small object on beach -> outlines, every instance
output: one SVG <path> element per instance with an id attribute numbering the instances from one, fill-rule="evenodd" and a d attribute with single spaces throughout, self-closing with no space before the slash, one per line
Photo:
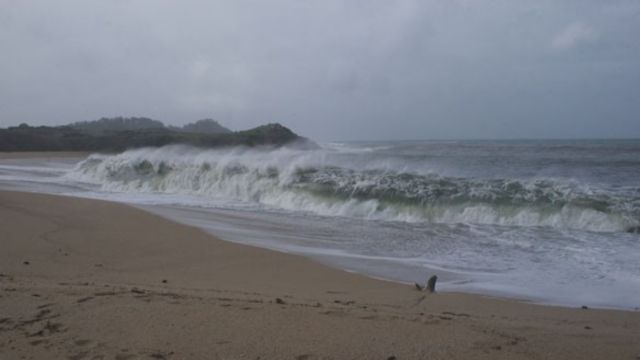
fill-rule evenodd
<path id="1" fill-rule="evenodd" d="M 23 261 L 24 266 L 25 265 L 29 265 L 31 263 L 28 261 Z"/>
<path id="2" fill-rule="evenodd" d="M 164 279 L 160 282 L 165 283 L 169 282 L 165 279 Z"/>
<path id="3" fill-rule="evenodd" d="M 275 300 L 277 304 L 285 304 L 285 301 L 280 298 L 276 298 L 276 300 Z"/>
<path id="4" fill-rule="evenodd" d="M 391 356 L 390 356 L 386 359 L 389 360 L 397 360 L 397 357 L 393 355 Z"/>
<path id="5" fill-rule="evenodd" d="M 428 291 L 432 293 L 436 291 L 435 290 L 437 280 L 437 276 L 436 275 L 432 275 L 434 276 L 430 277 L 427 283 L 426 287 Z"/>
<path id="6" fill-rule="evenodd" d="M 435 288 L 437 280 L 437 276 L 433 275 L 428 279 L 427 284 L 423 286 L 417 283 L 414 283 L 415 288 L 419 291 L 423 291 L 427 290 L 432 293 L 435 292 Z"/>
<path id="7" fill-rule="evenodd" d="M 589 330 L 591 330 L 593 328 L 589 326 L 585 326 L 584 329 Z"/>
<path id="8" fill-rule="evenodd" d="M 589 309 L 586 305 L 582 305 L 581 308 L 581 309 L 585 310 Z"/>

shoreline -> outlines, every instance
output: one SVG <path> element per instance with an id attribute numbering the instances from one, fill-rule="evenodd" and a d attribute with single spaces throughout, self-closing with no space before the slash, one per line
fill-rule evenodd
<path id="1" fill-rule="evenodd" d="M 521 287 L 517 290 L 492 287 L 470 287 L 469 283 L 460 287 L 456 282 L 460 281 L 465 282 L 465 278 L 461 278 L 459 274 L 437 267 L 423 267 L 418 271 L 399 262 L 390 262 L 381 258 L 363 256 L 362 261 L 349 261 L 350 255 L 342 256 L 339 249 L 333 254 L 324 255 L 323 251 L 315 248 L 308 251 L 302 248 L 290 247 L 285 242 L 273 241 L 268 245 L 261 239 L 256 241 L 252 235 L 247 236 L 246 232 L 241 231 L 229 236 L 217 227 L 205 226 L 198 222 L 190 221 L 194 215 L 200 216 L 195 208 L 174 208 L 170 205 L 149 205 L 131 203 L 126 196 L 118 199 L 71 194 L 67 196 L 93 199 L 97 198 L 135 207 L 160 216 L 170 221 L 175 221 L 188 226 L 194 226 L 203 230 L 215 237 L 223 235 L 227 241 L 305 257 L 340 270 L 360 274 L 371 278 L 411 285 L 416 281 L 420 282 L 433 274 L 437 274 L 440 280 L 438 288 L 447 292 L 472 294 L 524 302 L 546 306 L 555 306 L 574 308 L 586 305 L 593 308 L 628 311 L 638 311 L 637 304 L 633 301 L 621 302 L 623 292 L 612 292 L 616 297 L 597 301 L 585 298 L 581 300 L 572 293 L 568 293 L 561 287 L 551 288 L 529 288 Z M 91 154 L 82 152 L 50 152 L 12 153 L 0 152 L 0 159 L 39 159 L 43 160 L 64 159 L 82 159 Z M 228 216 L 235 218 L 235 214 L 225 214 L 224 209 L 210 214 L 206 213 L 209 218 L 220 218 L 217 222 L 223 229 L 225 220 Z M 252 220 L 246 218 L 235 222 L 235 227 L 242 228 Z M 5 190 L 20 191 L 31 191 L 20 187 L 6 186 Z M 35 190 L 37 193 L 56 194 L 56 190 L 44 192 Z M 261 229 L 253 227 L 252 231 L 258 230 L 262 235 L 267 234 Z M 607 289 L 599 289 L 604 291 L 593 292 L 600 294 L 608 294 Z M 308 225 L 313 229 L 316 223 Z M 625 297 L 632 300 L 634 295 Z M 175 215 L 177 211 L 185 214 Z M 588 283 L 585 289 L 590 288 Z M 360 258 L 359 254 L 354 256 Z"/>
<path id="2" fill-rule="evenodd" d="M 456 359 L 605 358 L 633 359 L 640 354 L 640 313 L 632 311 L 563 308 L 470 294 L 417 292 L 413 287 L 335 269 L 303 257 L 220 240 L 201 230 L 182 225 L 124 204 L 51 195 L 0 191 L 0 247 L 0 305 L 0 354 L 12 358 L 150 358 L 292 358 L 305 359 L 328 358 L 431 358 Z"/>

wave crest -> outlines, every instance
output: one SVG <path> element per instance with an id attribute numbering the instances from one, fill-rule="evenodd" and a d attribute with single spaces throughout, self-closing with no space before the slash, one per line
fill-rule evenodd
<path id="1" fill-rule="evenodd" d="M 260 204 L 288 210 L 307 211 L 322 215 L 356 217 L 377 220 L 442 223 L 488 224 L 512 226 L 542 226 L 604 232 L 622 231 L 638 226 L 638 199 L 629 199 L 613 192 L 573 183 L 547 179 L 526 180 L 510 179 L 478 179 L 446 177 L 435 174 L 419 174 L 391 168 L 364 168 L 339 161 L 325 150 L 303 151 L 288 149 L 266 150 L 235 149 L 219 150 L 200 150 L 177 146 L 155 149 L 139 149 L 112 156 L 93 155 L 79 164 L 67 176 L 73 179 L 97 184 L 107 191 L 176 193 Z"/>

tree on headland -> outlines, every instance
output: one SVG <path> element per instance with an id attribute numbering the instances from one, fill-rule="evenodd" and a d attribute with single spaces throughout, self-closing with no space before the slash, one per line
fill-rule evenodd
<path id="1" fill-rule="evenodd" d="M 122 131 L 131 130 L 154 129 L 160 129 L 166 126 L 160 121 L 144 117 L 122 117 L 106 118 L 104 117 L 94 121 L 84 121 L 71 124 L 70 126 L 74 128 L 89 132 L 96 133 L 107 131 Z"/>
<path id="2" fill-rule="evenodd" d="M 182 128 L 175 128 L 185 132 L 197 133 L 212 134 L 216 134 L 231 133 L 232 131 L 224 126 L 220 125 L 218 121 L 208 118 L 206 119 L 202 119 L 195 122 L 184 125 Z"/>

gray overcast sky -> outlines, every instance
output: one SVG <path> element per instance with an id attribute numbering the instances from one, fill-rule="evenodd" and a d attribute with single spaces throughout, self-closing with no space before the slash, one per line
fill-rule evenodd
<path id="1" fill-rule="evenodd" d="M 232 129 L 242 129 L 268 122 L 280 122 L 297 132 L 319 140 L 364 139 L 640 137 L 640 0 L 376 0 L 168 1 L 164 0 L 60 1 L 0 0 L 0 128 L 26 122 L 33 124 L 60 124 L 109 116 L 146 116 L 176 125 L 211 116 Z"/>

